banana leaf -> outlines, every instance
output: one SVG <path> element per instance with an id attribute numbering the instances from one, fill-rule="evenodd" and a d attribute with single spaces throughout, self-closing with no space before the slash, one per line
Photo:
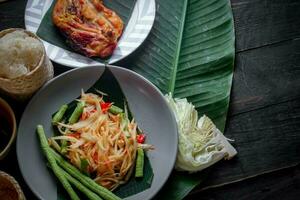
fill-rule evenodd
<path id="1" fill-rule="evenodd" d="M 173 97 L 186 98 L 195 105 L 199 115 L 205 114 L 210 117 L 221 131 L 224 131 L 229 103 L 233 72 L 235 52 L 234 44 L 235 40 L 232 11 L 228 0 L 183 0 L 179 1 L 167 0 L 158 0 L 156 18 L 153 29 L 144 44 L 134 56 L 133 61 L 126 64 L 133 70 L 144 76 L 157 86 L 164 93 L 172 93 Z M 182 199 L 190 191 L 203 180 L 206 174 L 202 173 L 193 174 L 173 172 L 167 184 L 158 195 L 159 199 Z"/>

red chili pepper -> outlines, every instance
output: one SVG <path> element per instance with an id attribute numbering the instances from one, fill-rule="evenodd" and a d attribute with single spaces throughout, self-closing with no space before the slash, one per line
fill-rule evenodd
<path id="1" fill-rule="evenodd" d="M 108 159 L 107 162 L 106 160 L 104 164 L 106 165 L 106 168 L 107 166 L 110 170 L 111 168 L 111 163 Z"/>
<path id="2" fill-rule="evenodd" d="M 143 144 L 145 142 L 146 136 L 145 134 L 138 134 L 136 137 L 138 143 Z"/>
<path id="3" fill-rule="evenodd" d="M 98 110 L 94 109 L 89 112 L 92 113 L 93 113 L 97 111 Z"/>
<path id="4" fill-rule="evenodd" d="M 96 109 L 94 109 L 88 112 L 87 111 L 82 113 L 81 118 L 80 116 L 80 120 L 84 120 L 88 118 L 92 112 L 93 113 L 96 112 Z"/>
<path id="5" fill-rule="evenodd" d="M 77 132 L 73 133 L 68 134 L 68 136 L 74 137 L 78 139 L 79 138 L 80 138 L 81 133 Z"/>
<path id="6" fill-rule="evenodd" d="M 105 112 L 111 107 L 112 103 L 106 102 L 101 102 L 100 105 L 103 113 L 104 112 Z"/>
<path id="7" fill-rule="evenodd" d="M 98 164 L 99 160 L 98 159 L 98 154 L 99 153 L 95 152 L 92 157 L 95 163 Z"/>
<path id="8" fill-rule="evenodd" d="M 80 120 L 85 120 L 88 116 L 87 117 L 87 112 L 83 112 L 81 115 Z"/>

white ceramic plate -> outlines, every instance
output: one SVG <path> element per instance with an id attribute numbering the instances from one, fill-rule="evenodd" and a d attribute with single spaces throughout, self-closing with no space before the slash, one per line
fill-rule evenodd
<path id="1" fill-rule="evenodd" d="M 153 25 L 155 17 L 155 0 L 137 0 L 130 19 L 123 33 L 113 54 L 108 62 L 109 64 L 114 63 L 124 58 L 130 54 L 141 45 L 148 35 Z M 72 67 L 82 67 L 86 66 L 99 65 L 100 62 L 91 59 L 77 53 L 71 52 L 51 44 L 43 40 L 45 46 L 48 57 L 53 61 L 60 64 Z M 32 32 L 36 33 L 44 15 L 52 4 L 53 0 L 28 0 L 26 7 L 25 14 L 25 23 L 26 29 Z"/>

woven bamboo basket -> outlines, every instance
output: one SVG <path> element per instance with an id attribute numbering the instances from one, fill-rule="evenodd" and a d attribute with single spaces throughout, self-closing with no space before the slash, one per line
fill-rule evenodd
<path id="1" fill-rule="evenodd" d="M 5 94 L 17 100 L 23 101 L 31 97 L 35 91 L 37 91 L 42 85 L 53 77 L 53 68 L 52 64 L 47 56 L 44 47 L 43 49 L 43 53 L 37 66 L 33 70 L 26 74 L 12 79 L 4 78 L 0 78 L 0 91 Z M 0 32 L 0 38 L 9 33 L 18 30 L 22 30 L 30 36 L 37 39 L 42 42 L 36 35 L 30 32 L 23 29 L 11 28 L 12 29 L 7 29 Z"/>
<path id="2" fill-rule="evenodd" d="M 18 183 L 13 177 L 2 171 L 0 171 L 0 199 L 7 200 L 26 200 L 26 199 L 23 192 Z"/>

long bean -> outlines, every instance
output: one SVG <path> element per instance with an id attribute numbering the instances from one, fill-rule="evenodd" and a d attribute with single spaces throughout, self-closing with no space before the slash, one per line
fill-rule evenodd
<path id="1" fill-rule="evenodd" d="M 69 118 L 68 122 L 70 123 L 68 124 L 73 124 L 77 122 L 81 115 L 83 111 L 85 104 L 83 101 L 79 101 L 77 104 L 77 105 L 73 112 Z M 61 153 L 65 154 L 67 151 L 67 142 L 66 140 L 62 140 L 61 145 Z"/>
<path id="2" fill-rule="evenodd" d="M 48 145 L 46 136 L 45 135 L 44 130 L 42 125 L 38 125 L 37 128 L 37 133 L 39 137 L 42 149 L 51 167 L 51 168 L 56 176 L 62 184 L 64 188 L 65 188 L 69 195 L 72 200 L 80 200 L 80 199 L 75 192 L 66 178 L 62 173 L 60 170 L 59 166 L 57 164 L 55 159 L 53 155 L 51 154 L 49 145 Z"/>
<path id="3" fill-rule="evenodd" d="M 85 186 L 80 183 L 79 181 L 74 178 L 69 174 L 67 172 L 60 168 L 64 175 L 71 184 L 73 185 L 80 191 L 84 194 L 91 200 L 102 200 L 102 198 L 100 197 Z"/>
<path id="4" fill-rule="evenodd" d="M 48 142 L 49 146 L 53 147 L 53 148 L 57 150 L 55 151 L 61 152 L 61 147 L 60 146 L 54 139 L 50 138 L 49 137 Z"/>
<path id="5" fill-rule="evenodd" d="M 67 144 L 68 144 L 66 140 L 62 140 L 61 142 L 61 146 L 60 151 L 62 154 L 66 154 L 67 152 Z"/>
<path id="6" fill-rule="evenodd" d="M 143 177 L 144 163 L 144 153 L 143 149 L 139 148 L 138 147 L 137 152 L 136 168 L 135 171 L 135 177 Z"/>
<path id="7" fill-rule="evenodd" d="M 101 186 L 95 182 L 95 181 L 88 177 L 82 174 L 76 167 L 69 163 L 60 155 L 52 149 L 51 148 L 51 152 L 54 157 L 59 165 L 71 175 L 79 180 L 83 184 L 91 190 L 98 194 L 99 195 L 103 198 L 107 200 L 121 200 L 121 198 L 120 198 L 107 189 Z"/>
<path id="8" fill-rule="evenodd" d="M 61 121 L 68 107 L 68 105 L 64 104 L 64 106 L 63 104 L 53 117 L 52 119 L 52 123 L 53 125 L 57 125 L 58 122 L 62 122 Z M 62 141 L 62 145 L 60 145 L 64 148 L 60 148 L 60 150 L 62 153 L 66 153 L 66 149 L 67 143 L 66 141 Z M 49 142 L 51 142 L 54 146 L 55 145 L 58 143 L 55 144 L 54 142 L 56 141 L 53 140 Z"/>
<path id="9" fill-rule="evenodd" d="M 60 107 L 60 108 L 55 114 L 52 119 L 52 124 L 55 125 L 62 120 L 63 117 L 68 107 L 69 106 L 65 104 Z"/>
<path id="10" fill-rule="evenodd" d="M 86 104 L 82 101 L 79 101 L 77 104 L 77 105 L 70 117 L 68 121 L 70 125 L 71 124 L 76 123 L 80 117 L 83 111 L 83 109 L 85 105 Z"/>
<path id="11" fill-rule="evenodd" d="M 114 105 L 113 105 L 109 108 L 109 112 L 111 112 L 113 114 L 118 114 L 123 112 L 124 111 L 120 108 Z"/>

